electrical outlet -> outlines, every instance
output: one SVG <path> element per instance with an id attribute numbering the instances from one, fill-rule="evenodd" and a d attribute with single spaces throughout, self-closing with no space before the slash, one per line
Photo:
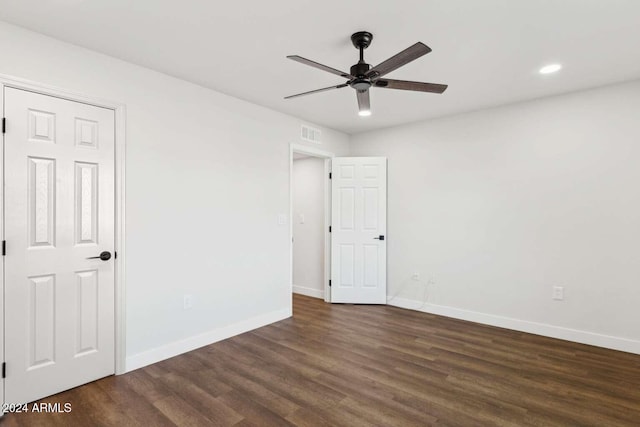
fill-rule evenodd
<path id="1" fill-rule="evenodd" d="M 412 274 L 412 280 L 417 281 L 419 281 L 420 277 L 420 274 L 416 272 Z"/>
<path id="2" fill-rule="evenodd" d="M 193 295 L 184 295 L 183 304 L 184 304 L 184 308 L 185 310 L 190 309 L 193 307 Z"/>
<path id="3" fill-rule="evenodd" d="M 563 300 L 564 298 L 564 288 L 560 286 L 554 286 L 553 289 L 552 294 L 552 298 L 555 300 Z"/>
<path id="4" fill-rule="evenodd" d="M 285 214 L 278 214 L 278 225 L 286 225 L 287 223 L 287 215 Z"/>

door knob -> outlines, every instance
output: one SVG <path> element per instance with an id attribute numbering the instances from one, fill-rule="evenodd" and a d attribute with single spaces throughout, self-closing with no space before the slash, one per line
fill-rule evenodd
<path id="1" fill-rule="evenodd" d="M 103 251 L 99 256 L 91 257 L 86 258 L 89 259 L 99 259 L 103 261 L 108 261 L 111 257 L 111 253 L 107 251 Z"/>
<path id="2" fill-rule="evenodd" d="M 380 237 L 374 237 L 374 239 L 381 240 L 385 240 L 385 236 L 383 235 L 378 236 Z"/>

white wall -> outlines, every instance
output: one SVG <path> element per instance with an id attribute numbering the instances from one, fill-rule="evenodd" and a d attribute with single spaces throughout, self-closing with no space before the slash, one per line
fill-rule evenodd
<path id="1" fill-rule="evenodd" d="M 140 366 L 243 330 L 290 315 L 290 284 L 289 225 L 278 226 L 277 215 L 289 213 L 289 143 L 300 143 L 300 120 L 170 77 L 0 22 L 0 73 L 31 80 L 87 95 L 125 103 L 127 108 L 126 213 L 126 318 L 128 368 Z M 348 152 L 348 135 L 320 127 L 323 137 L 323 149 L 344 154 Z M 195 301 L 194 309 L 183 311 L 183 294 L 193 294 Z"/>
<path id="2" fill-rule="evenodd" d="M 324 248 L 325 226 L 324 185 L 325 184 L 324 159 L 313 157 L 293 160 L 293 239 L 293 292 L 323 299 L 324 293 Z"/>
<path id="3" fill-rule="evenodd" d="M 388 254 L 389 294 L 393 304 L 640 353 L 640 82 L 633 82 L 353 136 L 351 155 L 389 157 Z M 565 287 L 565 301 L 555 301 L 551 298 L 553 285 Z M 410 279 L 415 271 L 420 274 L 420 281 Z"/>

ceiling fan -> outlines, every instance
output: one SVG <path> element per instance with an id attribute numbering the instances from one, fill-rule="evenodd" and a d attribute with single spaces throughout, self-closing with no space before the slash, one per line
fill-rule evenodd
<path id="1" fill-rule="evenodd" d="M 349 86 L 356 90 L 357 99 L 359 108 L 359 115 L 366 116 L 371 115 L 369 89 L 374 87 L 436 93 L 441 94 L 447 89 L 448 85 L 388 79 L 381 78 L 387 74 L 430 52 L 430 48 L 420 41 L 372 68 L 364 60 L 364 49 L 368 48 L 372 41 L 373 35 L 367 31 L 355 32 L 351 37 L 352 43 L 360 51 L 360 58 L 357 64 L 353 65 L 348 73 L 336 69 L 296 55 L 286 56 L 290 59 L 348 79 L 347 83 L 284 97 L 287 99 L 342 88 Z"/>

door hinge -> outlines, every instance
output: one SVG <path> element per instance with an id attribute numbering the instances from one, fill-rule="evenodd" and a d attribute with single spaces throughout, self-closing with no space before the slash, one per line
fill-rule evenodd
<path id="1" fill-rule="evenodd" d="M 330 171 L 329 175 L 329 179 L 332 179 L 332 174 Z"/>
<path id="2" fill-rule="evenodd" d="M 332 284 L 332 282 L 330 279 L 329 281 L 329 285 L 331 288 Z"/>
<path id="3" fill-rule="evenodd" d="M 332 230 L 332 228 L 330 225 L 329 227 L 329 231 L 331 234 Z"/>
<path id="4" fill-rule="evenodd" d="M 2 365 L 2 377 L 3 379 L 6 378 L 6 362 L 3 362 Z"/>
<path id="5" fill-rule="evenodd" d="M 3 117 L 2 120 L 2 132 L 3 134 L 6 133 L 6 118 Z"/>
<path id="6" fill-rule="evenodd" d="M 6 240 L 3 240 L 2 243 L 2 256 L 5 256 L 6 254 Z"/>

